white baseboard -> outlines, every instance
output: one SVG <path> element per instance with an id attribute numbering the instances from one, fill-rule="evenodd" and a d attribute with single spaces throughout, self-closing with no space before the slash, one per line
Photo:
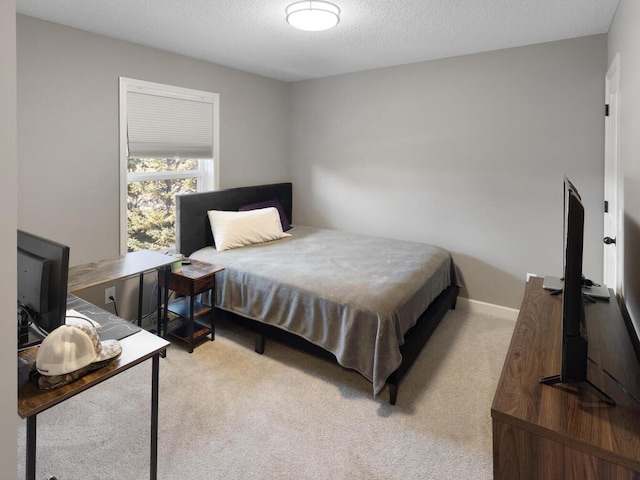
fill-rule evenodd
<path id="1" fill-rule="evenodd" d="M 462 297 L 458 297 L 456 304 L 456 308 L 460 308 L 475 313 L 486 314 L 503 318 L 509 320 L 516 321 L 520 310 L 483 302 Z"/>

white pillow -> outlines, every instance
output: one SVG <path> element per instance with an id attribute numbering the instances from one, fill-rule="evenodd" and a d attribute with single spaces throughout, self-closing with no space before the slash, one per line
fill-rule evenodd
<path id="1" fill-rule="evenodd" d="M 283 232 L 278 210 L 274 207 L 259 209 L 239 212 L 233 211 L 227 211 L 211 210 L 207 212 L 210 222 L 217 252 L 247 245 L 261 243 L 292 236 Z"/>

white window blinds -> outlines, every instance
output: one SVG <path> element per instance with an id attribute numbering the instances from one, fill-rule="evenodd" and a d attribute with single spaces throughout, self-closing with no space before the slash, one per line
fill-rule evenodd
<path id="1" fill-rule="evenodd" d="M 205 98 L 182 98 L 166 95 L 157 91 L 146 91 L 139 89 L 127 91 L 127 138 L 128 158 L 180 158 L 209 159 L 213 158 L 213 131 L 214 107 L 213 102 Z"/>

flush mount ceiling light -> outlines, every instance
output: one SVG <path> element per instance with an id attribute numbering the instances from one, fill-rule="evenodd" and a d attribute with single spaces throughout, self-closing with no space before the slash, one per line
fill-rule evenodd
<path id="1" fill-rule="evenodd" d="M 294 27 L 302 30 L 311 31 L 322 31 L 333 27 L 337 25 L 339 20 L 340 9 L 334 4 L 324 1 L 299 1 L 292 4 L 286 8 L 287 22 Z"/>

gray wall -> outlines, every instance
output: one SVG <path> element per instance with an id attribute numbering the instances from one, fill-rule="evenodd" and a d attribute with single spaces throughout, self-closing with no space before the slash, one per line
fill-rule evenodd
<path id="1" fill-rule="evenodd" d="M 285 83 L 185 57 L 18 15 L 17 22 L 18 80 L 18 180 L 20 185 L 18 219 L 20 227 L 71 245 L 71 265 L 112 257 L 119 254 L 119 209 L 118 80 L 121 76 L 220 93 L 220 127 L 221 147 L 220 186 L 224 187 L 289 180 L 286 148 L 289 86 Z"/>
<path id="2" fill-rule="evenodd" d="M 636 328 L 640 333 L 640 251 L 638 247 L 640 243 L 640 133 L 640 40 L 640 3 L 636 0 L 621 0 L 609 32 L 608 40 L 608 56 L 609 62 L 613 61 L 616 53 L 620 53 L 620 150 L 624 195 L 624 224 L 623 281 L 622 296 L 629 314 L 635 324 Z"/>
<path id="3" fill-rule="evenodd" d="M 9 258 L 2 262 L 0 269 L 0 302 L 3 319 L 0 323 L 0 376 L 3 386 L 0 390 L 0 472 L 0 478 L 15 478 L 16 467 L 16 400 L 17 396 L 16 377 L 17 363 L 15 353 L 17 338 L 17 324 L 13 321 L 15 313 L 14 304 L 16 297 L 16 256 L 10 252 L 16 252 L 17 198 L 17 158 L 16 99 L 16 43 L 15 0 L 0 0 L 0 166 L 2 173 L 0 177 L 0 202 L 2 206 L 0 210 L 0 248 L 9 254 Z"/>
<path id="4" fill-rule="evenodd" d="M 290 180 L 287 154 L 288 84 L 182 56 L 125 42 L 24 16 L 17 16 L 18 84 L 18 181 L 20 186 L 18 201 L 18 223 L 21 228 L 70 245 L 72 266 L 119 255 L 119 143 L 118 83 L 121 76 L 220 93 L 220 184 L 221 188 Z M 137 312 L 137 280 L 117 283 L 118 314 L 132 320 Z M 91 302 L 113 311 L 113 305 L 104 305 L 104 285 L 82 292 L 81 296 Z M 145 313 L 155 305 L 154 288 L 145 288 Z"/>
<path id="5" fill-rule="evenodd" d="M 221 93 L 221 187 L 289 180 L 294 181 L 295 222 L 432 243 L 451 249 L 467 286 L 463 295 L 476 300 L 518 308 L 527 272 L 561 275 L 562 175 L 569 175 L 583 194 L 588 212 L 585 270 L 590 279 L 601 280 L 603 129 L 602 103 L 606 65 L 606 36 L 601 35 L 288 84 L 211 64 L 18 15 L 18 77 L 19 227 L 71 244 L 72 265 L 118 255 L 118 76 L 125 76 Z"/>
<path id="6" fill-rule="evenodd" d="M 586 202 L 585 274 L 601 282 L 604 125 L 603 105 L 606 64 L 606 35 L 594 36 L 294 83 L 290 138 L 296 222 L 436 244 L 452 250 L 467 288 L 461 294 L 474 300 L 519 308 L 527 272 L 561 276 L 562 262 L 562 180 L 565 173 L 574 181 Z"/>

